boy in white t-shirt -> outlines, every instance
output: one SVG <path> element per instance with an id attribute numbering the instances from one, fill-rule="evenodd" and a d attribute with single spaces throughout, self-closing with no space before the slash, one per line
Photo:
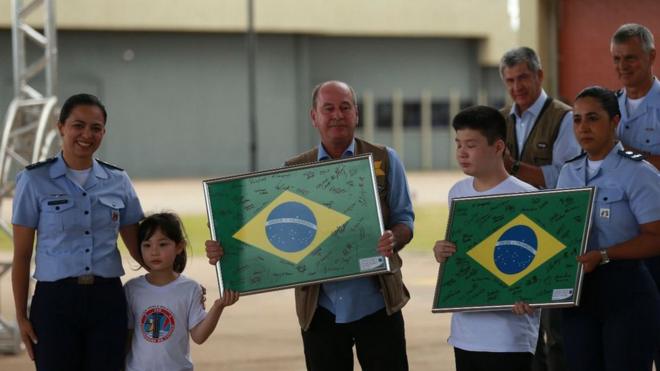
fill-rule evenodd
<path id="1" fill-rule="evenodd" d="M 452 314 L 451 331 L 448 341 L 455 349 L 456 371 L 527 371 L 532 369 L 532 361 L 538 338 L 540 315 L 540 311 L 532 309 L 528 304 L 519 301 L 511 311 L 465 312 Z M 506 132 L 505 120 L 497 110 L 484 106 L 474 106 L 461 111 L 453 120 L 452 126 L 456 131 L 456 158 L 462 170 L 468 177 L 456 183 L 449 192 L 449 205 L 454 198 L 463 197 L 535 191 L 536 188 L 508 174 L 504 166 L 503 155 L 506 148 L 505 142 Z M 437 261 L 441 264 L 457 251 L 454 243 L 445 240 L 436 242 L 433 250 Z"/>

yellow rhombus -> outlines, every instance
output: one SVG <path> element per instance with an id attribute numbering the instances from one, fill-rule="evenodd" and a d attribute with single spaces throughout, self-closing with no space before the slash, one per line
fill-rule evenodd
<path id="1" fill-rule="evenodd" d="M 514 284 L 535 270 L 540 266 L 567 247 L 523 214 L 519 215 L 493 233 L 488 237 L 467 252 L 467 254 L 484 268 L 509 286 Z M 520 225 L 526 226 L 533 230 L 536 236 L 538 245 L 535 256 L 529 265 L 523 270 L 514 274 L 508 274 L 503 272 L 496 266 L 494 258 L 494 251 L 497 243 L 503 234 L 511 228 Z"/>
<path id="2" fill-rule="evenodd" d="M 289 191 L 285 191 L 263 209 L 231 237 L 293 263 L 296 264 L 312 252 L 340 227 L 350 220 L 350 217 Z M 302 250 L 294 252 L 286 252 L 274 246 L 267 237 L 266 228 L 267 219 L 272 210 L 286 202 L 295 202 L 303 204 L 311 210 L 316 220 L 316 232 L 314 237 L 310 244 Z"/>

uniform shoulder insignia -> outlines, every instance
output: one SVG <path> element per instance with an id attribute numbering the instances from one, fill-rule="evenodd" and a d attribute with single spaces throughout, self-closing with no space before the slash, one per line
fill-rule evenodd
<path id="1" fill-rule="evenodd" d="M 100 164 L 106 167 L 117 170 L 122 171 L 124 171 L 124 169 L 119 167 L 115 165 L 101 160 L 97 158 L 96 161 Z"/>
<path id="2" fill-rule="evenodd" d="M 31 164 L 27 166 L 26 167 L 27 170 L 32 170 L 48 164 L 50 164 L 56 161 L 57 161 L 58 157 L 53 157 L 42 161 Z"/>
<path id="3" fill-rule="evenodd" d="M 571 159 L 566 161 L 566 163 L 569 163 L 580 159 L 585 157 L 586 156 L 586 152 L 582 152 L 581 154 Z"/>
<path id="4" fill-rule="evenodd" d="M 641 161 L 645 158 L 642 154 L 633 152 L 634 151 L 619 150 L 618 153 L 622 157 L 630 159 L 634 161 Z"/>

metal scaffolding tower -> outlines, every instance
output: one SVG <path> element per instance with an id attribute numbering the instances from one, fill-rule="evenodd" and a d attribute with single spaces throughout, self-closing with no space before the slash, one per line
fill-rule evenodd
<path id="1" fill-rule="evenodd" d="M 11 235 L 11 225 L 6 208 L 15 188 L 14 178 L 16 173 L 28 164 L 45 159 L 50 153 L 52 145 L 58 138 L 54 125 L 56 119 L 57 53 L 55 11 L 55 0 L 34 0 L 24 4 L 23 0 L 12 0 L 12 29 L 14 97 L 8 108 L 0 145 L 0 229 Z M 43 33 L 27 24 L 27 18 L 43 12 Z M 36 46 L 38 58 L 28 58 L 28 48 L 31 55 Z M 37 85 L 42 87 L 42 91 L 38 90 Z"/>

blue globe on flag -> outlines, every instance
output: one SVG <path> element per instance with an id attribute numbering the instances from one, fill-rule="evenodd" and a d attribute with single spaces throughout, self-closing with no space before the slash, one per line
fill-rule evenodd
<path id="1" fill-rule="evenodd" d="M 527 268 L 532 262 L 536 255 L 538 247 L 538 241 L 535 232 L 529 227 L 525 225 L 517 225 L 506 230 L 498 240 L 494 250 L 494 261 L 496 266 L 502 273 L 509 274 L 515 274 L 520 272 Z"/>
<path id="2" fill-rule="evenodd" d="M 270 213 L 265 224 L 266 234 L 268 239 L 273 246 L 284 252 L 291 253 L 301 251 L 311 244 L 315 237 L 317 232 L 317 221 L 311 209 L 302 203 L 293 201 L 289 201 L 276 206 Z"/>

